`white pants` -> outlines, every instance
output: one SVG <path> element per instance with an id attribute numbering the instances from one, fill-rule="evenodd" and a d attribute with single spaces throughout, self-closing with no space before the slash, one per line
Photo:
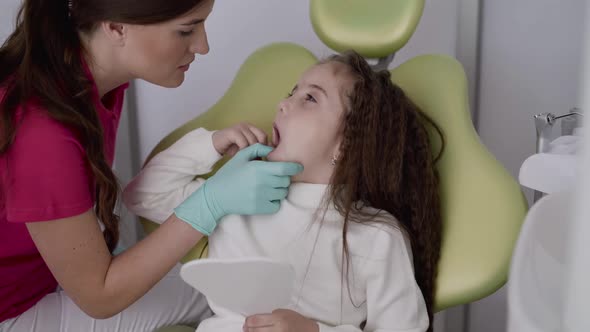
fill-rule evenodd
<path id="1" fill-rule="evenodd" d="M 179 275 L 180 265 L 178 265 L 145 295 L 136 302 L 120 313 L 108 319 L 100 320 L 94 319 L 83 312 L 77 306 L 62 290 L 47 295 L 43 298 L 33 307 L 19 316 L 0 323 L 0 332 L 134 332 L 151 332 L 161 327 L 177 324 L 182 325 L 196 326 L 199 322 L 212 314 L 209 308 L 205 297 L 183 281 Z"/>

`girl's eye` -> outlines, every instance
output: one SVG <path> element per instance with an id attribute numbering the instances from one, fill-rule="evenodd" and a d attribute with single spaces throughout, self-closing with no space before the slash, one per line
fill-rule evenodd
<path id="1" fill-rule="evenodd" d="M 189 30 L 191 31 L 179 31 L 180 36 L 185 37 L 187 37 L 193 34 L 194 30 Z"/>
<path id="2" fill-rule="evenodd" d="M 306 97 L 305 101 L 306 99 L 306 101 L 310 101 L 314 103 L 318 103 L 317 102 L 313 96 L 309 94 L 307 94 Z"/>

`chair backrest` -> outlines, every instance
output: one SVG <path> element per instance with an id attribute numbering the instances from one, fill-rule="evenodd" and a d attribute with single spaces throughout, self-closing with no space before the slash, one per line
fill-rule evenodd
<path id="1" fill-rule="evenodd" d="M 371 58 L 382 58 L 396 52 L 404 46 L 413 34 L 418 24 L 424 8 L 424 0 L 310 0 L 310 14 L 313 27 L 319 38 L 329 47 L 338 52 L 353 49 L 364 57 Z"/>
<path id="2" fill-rule="evenodd" d="M 444 133 L 445 141 L 445 151 L 437 167 L 439 171 L 443 218 L 443 240 L 439 274 L 437 281 L 436 305 L 439 310 L 455 305 L 471 302 L 491 294 L 503 285 L 506 281 L 512 251 L 527 210 L 527 204 L 518 184 L 481 142 L 472 124 L 468 104 L 466 77 L 462 67 L 455 59 L 440 55 L 425 55 L 414 58 L 392 70 L 392 78 L 421 109 L 434 120 Z"/>
<path id="3" fill-rule="evenodd" d="M 506 281 L 512 250 L 527 209 L 527 204 L 517 183 L 480 141 L 471 121 L 468 103 L 467 84 L 462 66 L 455 59 L 440 55 L 425 55 L 413 59 L 392 70 L 392 80 L 402 88 L 415 103 L 441 127 L 445 135 L 446 149 L 438 167 L 441 178 L 441 191 L 444 229 L 441 261 L 437 283 L 436 306 L 438 310 L 483 298 L 500 288 Z M 150 157 L 169 146 L 184 134 L 199 127 L 217 129 L 243 121 L 248 121 L 270 133 L 271 126 L 277 104 L 292 87 L 304 70 L 316 62 L 316 58 L 304 48 L 291 44 L 274 44 L 258 50 L 247 59 L 226 94 L 207 112 L 183 125 L 168 136 L 155 148 Z M 310 10 L 314 27 L 324 42 L 336 50 L 353 49 L 367 57 L 386 57 L 404 45 L 415 29 L 423 9 L 424 0 L 311 0 Z M 199 258 L 203 253 L 207 244 L 203 241 L 184 259 Z M 148 231 L 155 226 L 143 220 Z"/>

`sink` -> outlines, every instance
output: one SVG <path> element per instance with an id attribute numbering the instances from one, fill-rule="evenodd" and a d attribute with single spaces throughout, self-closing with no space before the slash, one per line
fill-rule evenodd
<path id="1" fill-rule="evenodd" d="M 573 199 L 571 191 L 564 191 L 545 196 L 532 207 L 527 215 L 513 255 L 508 284 L 508 331 L 515 332 L 536 332 L 561 331 L 563 302 L 567 241 L 567 230 L 572 217 L 570 212 Z"/>
<path id="2" fill-rule="evenodd" d="M 549 150 L 545 153 L 539 153 L 531 156 L 524 161 L 520 169 L 519 176 L 519 181 L 521 185 L 547 194 L 558 192 L 572 188 L 576 181 L 576 177 L 579 173 L 579 167 L 580 159 L 577 153 L 581 142 L 581 136 L 562 136 L 550 143 Z"/>
<path id="3" fill-rule="evenodd" d="M 568 155 L 545 153 L 540 153 L 531 156 L 524 161 L 520 169 L 519 176 L 519 181 L 521 185 L 544 193 L 549 194 L 565 190 L 573 187 L 578 171 L 579 157 L 576 155 Z"/>

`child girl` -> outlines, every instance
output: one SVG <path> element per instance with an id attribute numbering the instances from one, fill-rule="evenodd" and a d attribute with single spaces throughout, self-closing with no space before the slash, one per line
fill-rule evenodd
<path id="1" fill-rule="evenodd" d="M 291 92 L 278 106 L 271 145 L 275 149 L 266 157 L 271 162 L 288 161 L 303 164 L 304 170 L 290 179 L 292 183 L 279 211 L 273 215 L 227 215 L 209 238 L 209 258 L 265 257 L 289 263 L 295 271 L 295 291 L 289 308 L 244 318 L 210 302 L 215 315 L 201 323 L 196 331 L 298 331 L 391 331 L 418 332 L 431 331 L 434 286 L 441 241 L 441 223 L 437 176 L 426 126 L 432 126 L 442 136 L 435 124 L 417 109 L 400 88 L 392 83 L 388 71 L 374 72 L 362 57 L 353 52 L 331 57 L 306 71 Z M 158 222 L 168 218 L 178 203 L 208 181 L 193 176 L 208 173 L 223 154 L 248 146 L 251 142 L 264 141 L 264 132 L 247 124 L 240 125 L 213 132 L 201 128 L 191 132 L 152 159 L 124 191 L 126 205 L 137 214 Z M 284 178 L 276 182 L 276 188 L 287 188 Z M 183 211 L 175 210 L 180 219 Z"/>

